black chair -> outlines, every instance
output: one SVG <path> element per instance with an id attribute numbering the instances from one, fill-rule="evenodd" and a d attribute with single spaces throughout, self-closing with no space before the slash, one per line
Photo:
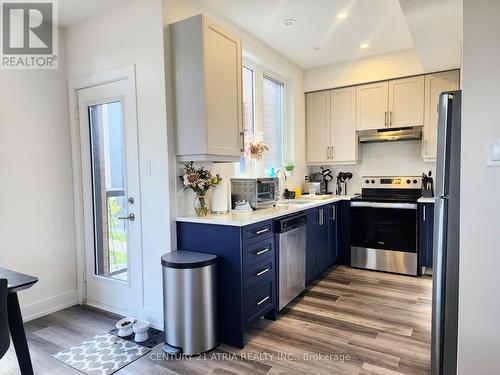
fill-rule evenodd
<path id="1" fill-rule="evenodd" d="M 8 284 L 6 279 L 0 279 L 0 358 L 2 358 L 7 351 L 9 347 L 10 343 L 9 330 L 8 324 L 7 309 L 7 300 Z"/>

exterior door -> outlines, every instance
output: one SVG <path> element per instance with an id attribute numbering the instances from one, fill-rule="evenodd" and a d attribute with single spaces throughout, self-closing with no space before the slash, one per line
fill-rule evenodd
<path id="1" fill-rule="evenodd" d="M 82 172 L 85 237 L 86 299 L 89 304 L 117 312 L 135 312 L 142 299 L 141 231 L 137 126 L 135 106 L 135 89 L 133 79 L 125 79 L 78 90 L 78 95 Z"/>
<path id="2" fill-rule="evenodd" d="M 387 118 L 388 104 L 388 81 L 375 83 L 357 86 L 357 93 L 356 108 L 357 112 L 356 119 L 356 130 L 384 129 L 388 124 Z"/>
<path id="3" fill-rule="evenodd" d="M 413 77 L 389 81 L 389 103 L 388 126 L 395 128 L 417 126 L 422 126 L 424 121 L 424 76 Z"/>
<path id="4" fill-rule="evenodd" d="M 311 93 L 306 95 L 306 158 L 308 163 L 321 163 L 329 161 L 330 157 L 330 91 L 322 91 L 320 92 Z"/>

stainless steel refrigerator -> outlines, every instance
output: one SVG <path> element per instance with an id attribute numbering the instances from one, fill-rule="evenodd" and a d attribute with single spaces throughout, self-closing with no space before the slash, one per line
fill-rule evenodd
<path id="1" fill-rule="evenodd" d="M 459 277 L 460 190 L 461 118 L 461 91 L 442 92 L 439 99 L 438 140 L 435 190 L 436 194 L 434 221 L 434 249 L 432 328 L 431 375 L 456 375 L 457 367 L 458 297 Z"/>

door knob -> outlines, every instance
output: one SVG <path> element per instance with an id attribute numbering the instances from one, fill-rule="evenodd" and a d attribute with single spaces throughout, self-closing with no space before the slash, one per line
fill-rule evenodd
<path id="1" fill-rule="evenodd" d="M 134 221 L 135 219 L 135 215 L 133 213 L 129 213 L 129 215 L 124 217 L 118 217 L 119 220 L 127 220 Z"/>

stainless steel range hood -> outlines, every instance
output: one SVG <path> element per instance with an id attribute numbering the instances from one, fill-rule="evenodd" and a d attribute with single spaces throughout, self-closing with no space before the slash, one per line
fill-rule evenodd
<path id="1" fill-rule="evenodd" d="M 408 140 L 418 140 L 422 139 L 422 126 L 415 126 L 417 127 L 399 128 L 393 128 L 374 130 L 368 130 L 358 131 L 359 141 L 362 143 L 385 142 L 393 141 Z"/>

